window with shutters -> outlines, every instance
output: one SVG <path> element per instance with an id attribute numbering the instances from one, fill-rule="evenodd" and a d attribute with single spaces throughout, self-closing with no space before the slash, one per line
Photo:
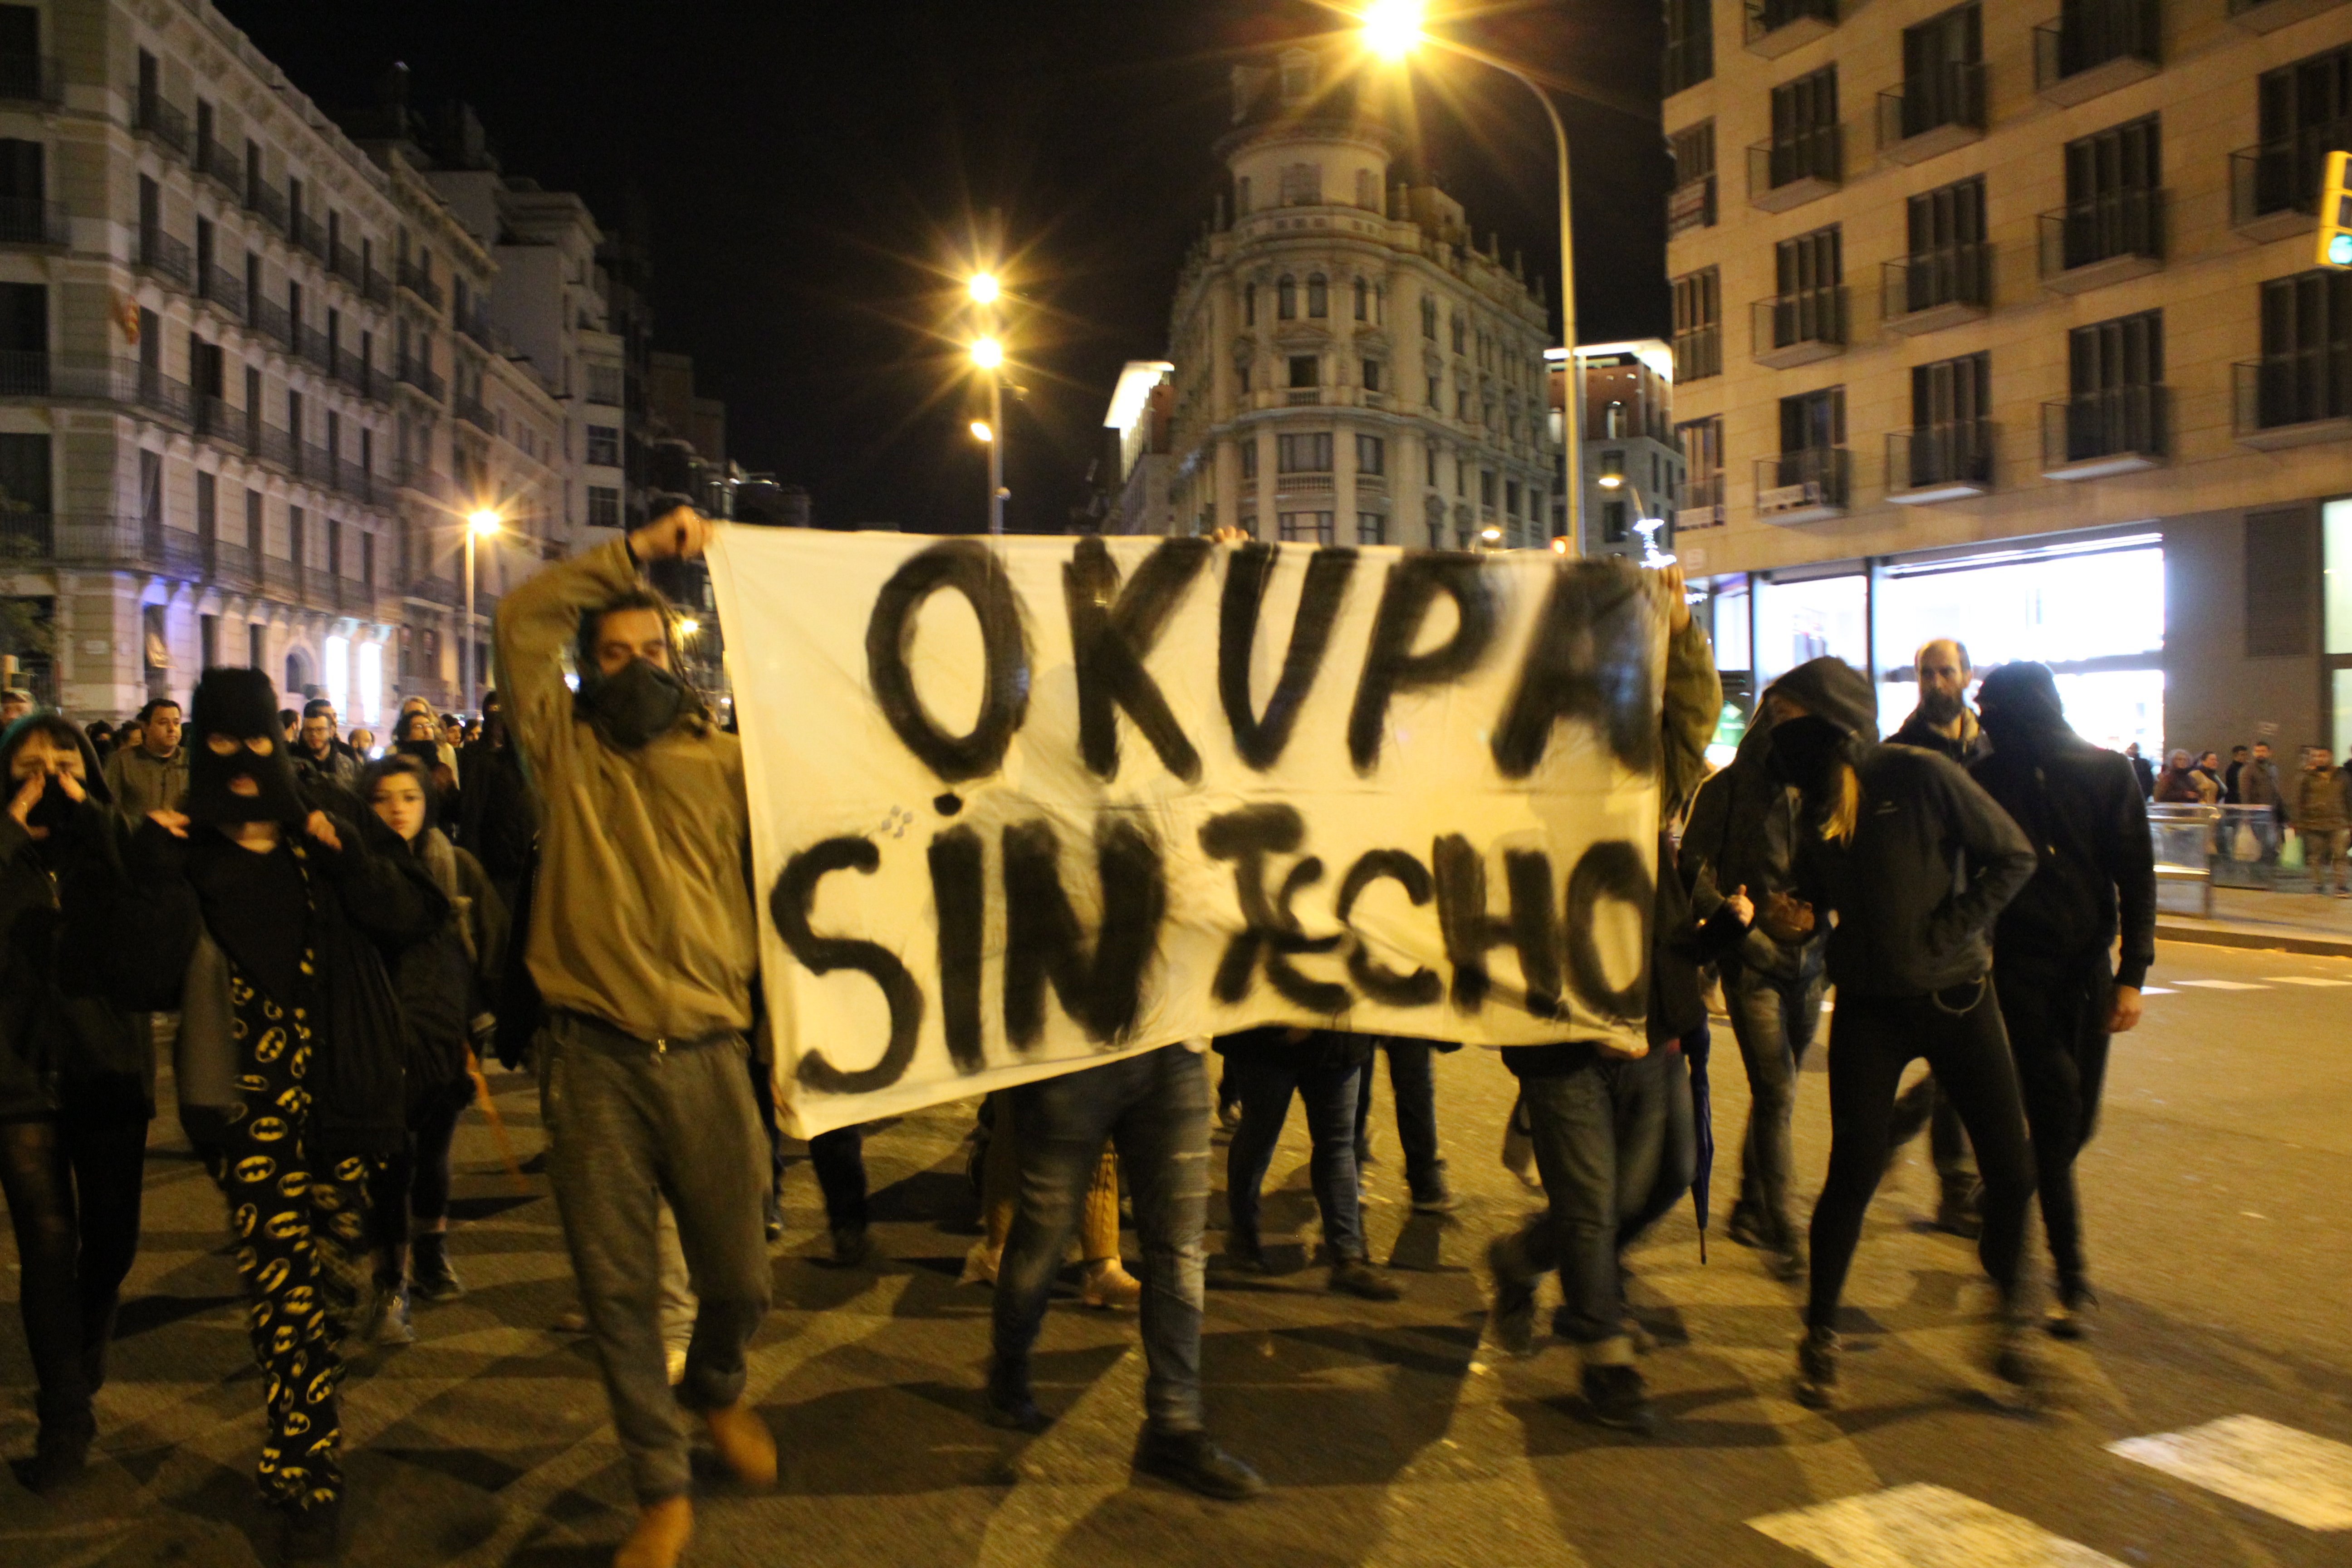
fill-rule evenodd
<path id="1" fill-rule="evenodd" d="M 1662 73 L 1662 92 L 1669 96 L 1710 79 L 1713 75 L 1712 32 L 1712 0 L 1667 0 L 1664 8 L 1665 47 Z"/>
<path id="2" fill-rule="evenodd" d="M 1281 172 L 1281 198 L 1283 205 L 1319 205 L 1321 201 L 1320 165 L 1310 162 L 1286 165 Z"/>
<path id="3" fill-rule="evenodd" d="M 1991 250 L 1985 238 L 1985 183 L 1981 174 L 1908 198 L 1906 205 L 1906 253 L 1902 262 L 1892 265 L 1887 307 L 1891 314 L 1908 314 L 1956 304 L 1988 308 L 1991 300 Z"/>
<path id="4" fill-rule="evenodd" d="M 1990 424 L 1989 353 L 1979 353 L 1913 367 L 1911 374 L 1911 429 L 1897 433 L 1889 453 L 1890 485 L 1906 484 L 1912 489 L 1958 483 L 1990 484 L 1991 478 L 1991 428 Z"/>
<path id="5" fill-rule="evenodd" d="M 2352 149 L 2352 46 L 2346 46 L 2263 74 L 2257 80 L 2258 142 L 2252 150 L 2232 155 L 2233 180 L 2240 187 L 2238 211 L 2241 220 L 2276 212 L 2315 212 L 2329 152 Z"/>
<path id="6" fill-rule="evenodd" d="M 2059 253 L 2045 271 L 2066 270 L 2126 257 L 2160 258 L 2163 253 L 2160 126 L 2158 116 L 2151 115 L 2067 143 L 2063 153 L 2066 200 L 2054 230 L 2045 223 L 2046 239 L 2055 237 Z"/>
<path id="7" fill-rule="evenodd" d="M 1683 527 L 1718 525 L 1722 521 L 1724 457 L 1721 416 L 1681 423 L 1675 426 L 1676 447 L 1684 457 L 1685 477 L 1675 500 L 1678 523 Z"/>
<path id="8" fill-rule="evenodd" d="M 1713 226 L 1717 221 L 1717 195 L 1715 121 L 1708 120 L 1674 133 L 1668 139 L 1668 150 L 1674 164 L 1675 186 L 1669 191 L 1667 205 L 1667 235 L 1669 238 L 1695 228 Z"/>
<path id="9" fill-rule="evenodd" d="M 1333 436 L 1328 432 L 1279 435 L 1276 438 L 1278 473 L 1328 473 L 1332 470 Z"/>
<path id="10" fill-rule="evenodd" d="M 1832 64 L 1770 90 L 1770 135 L 1766 160 L 1769 188 L 1776 189 L 1808 178 L 1836 182 L 1842 178 L 1843 163 L 1836 68 Z"/>
<path id="11" fill-rule="evenodd" d="M 1678 384 L 1721 374 L 1721 313 L 1719 271 L 1711 266 L 1675 279 L 1672 287 L 1675 374 Z"/>
<path id="12" fill-rule="evenodd" d="M 1985 116 L 1981 8 L 1971 2 L 1903 30 L 1904 81 L 1901 94 L 1892 96 L 1893 115 L 1884 116 L 1888 99 L 1882 99 L 1882 142 L 1904 140 L 1946 126 L 1984 127 Z"/>
<path id="13" fill-rule="evenodd" d="M 2260 285 L 2261 359 L 2240 369 L 2242 433 L 2352 418 L 2352 270 L 2315 268 Z M 2252 408 L 2244 407 L 2250 387 Z"/>
<path id="14" fill-rule="evenodd" d="M 2069 333 L 2069 398 L 2063 407 L 2063 461 L 2080 461 L 2123 454 L 2161 455 L 2167 448 L 2167 389 L 2164 385 L 2163 323 L 2161 310 L 2142 312 L 2073 330 Z"/>

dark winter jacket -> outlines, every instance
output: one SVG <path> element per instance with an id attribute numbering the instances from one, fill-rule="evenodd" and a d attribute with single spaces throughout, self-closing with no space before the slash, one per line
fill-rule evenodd
<path id="1" fill-rule="evenodd" d="M 406 1089 L 412 1110 L 465 1079 L 469 1071 L 468 1052 L 478 1040 L 488 1047 L 492 1000 L 504 963 L 508 933 L 506 910 L 478 861 L 428 826 L 414 842 L 404 842 L 379 824 L 370 829 L 371 847 L 446 900 L 449 915 L 430 935 L 396 952 L 390 960 L 394 984 L 412 1032 Z"/>
<path id="2" fill-rule="evenodd" d="M 142 942 L 122 858 L 129 830 L 116 814 L 85 742 L 87 799 L 45 840 L 37 841 L 13 817 L 0 813 L 0 1121 L 63 1117 L 85 1122 L 148 1119 L 154 1113 L 155 1069 L 152 1035 L 144 1017 L 133 1014 L 128 969 Z"/>
<path id="3" fill-rule="evenodd" d="M 1703 921 L 1695 915 L 1692 900 L 1678 872 L 1671 837 L 1662 831 L 1659 837 L 1658 873 L 1654 915 L 1647 1037 L 1654 1048 L 1694 1034 L 1707 1019 L 1701 965 L 1717 960 L 1741 942 L 1748 931 L 1731 909 L 1718 898 L 1712 916 Z"/>
<path id="4" fill-rule="evenodd" d="M 1970 775 L 2026 834 L 2036 858 L 2034 874 L 2000 912 L 1995 929 L 1995 958 L 2003 973 L 2063 975 L 2103 956 L 2121 928 L 2122 941 L 2115 974 L 2118 984 L 2141 987 L 2154 955 L 2156 883 L 2146 805 L 2127 759 L 2088 743 L 2063 724 L 2055 729 L 2013 735 L 2004 727 L 2003 740 L 1970 767 Z"/>
<path id="5" fill-rule="evenodd" d="M 1769 746 L 1769 729 L 1759 704 L 1759 717 L 1743 737 L 1733 761 L 1701 785 L 1681 840 L 1678 867 L 1698 920 L 1712 920 L 1725 895 L 1743 888 L 1759 906 L 1769 893 L 1792 890 L 1800 811 L 1798 792 L 1769 775 L 1764 763 Z M 1728 956 L 1764 974 L 1787 980 L 1799 974 L 1806 951 L 1819 937 L 1791 943 L 1780 942 L 1759 926 L 1750 928 Z"/>
<path id="6" fill-rule="evenodd" d="M 1820 818 L 1809 811 L 1801 837 L 1798 867 L 1801 890 L 1821 921 L 1836 913 L 1826 952 L 1829 977 L 1843 994 L 1916 996 L 1979 980 L 1990 970 L 1990 932 L 1995 918 L 2034 871 L 2034 851 L 2016 825 L 1960 768 L 1943 755 L 1900 744 L 1874 742 L 1875 697 L 1864 676 L 1840 661 L 1824 658 L 1806 667 L 1822 666 L 1822 698 L 1808 708 L 1846 731 L 1845 756 L 1860 782 L 1859 813 L 1850 839 L 1822 837 Z"/>
<path id="7" fill-rule="evenodd" d="M 341 851 L 293 831 L 275 853 L 298 853 L 313 881 L 315 914 L 306 934 L 316 961 L 326 1020 L 308 1081 L 313 1094 L 312 1121 L 320 1148 L 332 1154 L 392 1152 L 406 1137 L 404 1073 L 412 1034 L 386 970 L 385 956 L 432 936 L 448 919 L 448 902 L 430 883 L 368 847 L 360 828 L 347 818 L 333 823 Z M 222 858 L 251 854 L 215 830 L 194 826 L 184 840 L 151 822 L 134 836 L 131 861 L 135 881 L 162 910 L 169 935 L 149 952 L 145 986 L 178 995 L 184 1020 L 175 1060 L 184 1119 L 194 1122 L 233 1103 L 238 1047 L 228 1035 L 227 973 L 198 896 L 198 886 L 228 866 Z"/>
<path id="8" fill-rule="evenodd" d="M 537 837 L 537 811 L 518 755 L 511 744 L 495 745 L 483 740 L 467 747 L 463 755 L 462 816 L 457 838 L 502 890 L 519 887 Z"/>
<path id="9" fill-rule="evenodd" d="M 1958 737 L 1945 736 L 1916 707 L 1888 742 L 1936 752 L 1966 768 L 1990 749 L 1976 715 L 1963 705 L 1960 715 L 1961 727 Z"/>

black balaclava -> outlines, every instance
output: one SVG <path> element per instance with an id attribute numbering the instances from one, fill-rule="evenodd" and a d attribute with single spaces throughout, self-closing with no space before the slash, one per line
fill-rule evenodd
<path id="1" fill-rule="evenodd" d="M 188 714 L 190 789 L 186 814 L 194 821 L 216 826 L 271 821 L 292 826 L 308 816 L 283 737 L 276 690 L 265 673 L 248 668 L 221 668 L 207 671 L 197 684 Z M 217 734 L 236 741 L 236 749 L 226 755 L 214 752 L 209 741 Z M 230 788 L 232 779 L 249 778 L 258 786 L 257 795 L 240 795 Z M 262 738 L 270 743 L 267 752 L 256 752 L 247 742 Z"/>
<path id="2" fill-rule="evenodd" d="M 1766 765 L 1770 775 L 1811 794 L 1825 782 L 1832 763 L 1849 753 L 1856 741 L 1874 737 L 1876 731 L 1876 697 L 1866 678 L 1839 658 L 1825 656 L 1806 662 L 1780 677 L 1770 688 L 1807 711 L 1772 725 Z"/>
<path id="3" fill-rule="evenodd" d="M 1979 693 L 1979 717 L 1997 750 L 2032 749 L 2054 734 L 2070 732 L 2053 673 L 2044 664 L 2020 660 L 1999 667 L 1985 676 Z"/>
<path id="4" fill-rule="evenodd" d="M 79 784 L 88 799 L 102 806 L 111 805 L 112 797 L 92 743 L 85 733 L 56 720 L 55 715 L 37 712 L 15 722 L 0 732 L 0 785 L 11 799 L 20 784 L 13 776 L 13 764 L 17 752 L 33 733 L 47 733 L 53 744 L 62 742 L 69 733 L 83 761 L 84 773 Z M 79 807 L 54 776 L 47 782 L 43 793 L 27 814 L 26 826 L 55 832 L 71 826 Z"/>

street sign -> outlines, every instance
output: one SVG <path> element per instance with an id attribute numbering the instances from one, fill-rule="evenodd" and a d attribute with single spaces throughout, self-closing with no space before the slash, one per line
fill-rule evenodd
<path id="1" fill-rule="evenodd" d="M 2321 267 L 2352 269 L 2352 153 L 2338 150 L 2328 153 L 2318 213 L 2318 262 Z"/>

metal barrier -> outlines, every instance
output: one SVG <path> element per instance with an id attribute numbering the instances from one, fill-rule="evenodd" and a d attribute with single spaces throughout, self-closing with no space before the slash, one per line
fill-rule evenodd
<path id="1" fill-rule="evenodd" d="M 2213 914 L 2213 855 L 2222 811 L 2215 806 L 2182 805 L 2149 805 L 2147 812 L 2155 861 L 2158 913 L 2187 913 L 2209 920 Z"/>

